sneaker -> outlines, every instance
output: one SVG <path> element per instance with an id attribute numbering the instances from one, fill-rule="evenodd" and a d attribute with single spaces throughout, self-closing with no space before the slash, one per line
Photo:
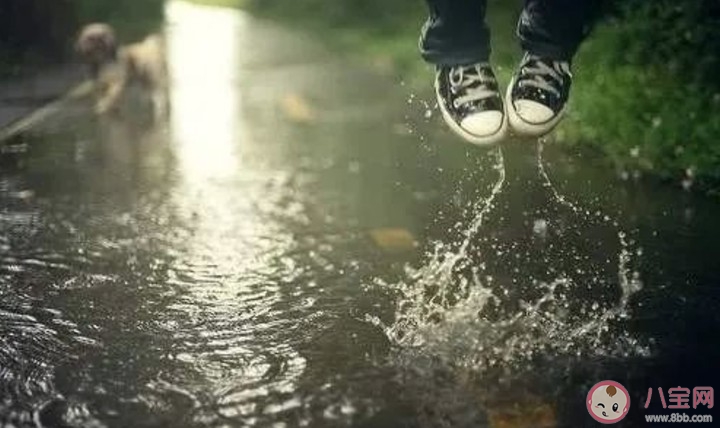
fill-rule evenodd
<path id="1" fill-rule="evenodd" d="M 518 134 L 529 136 L 541 136 L 548 133 L 558 124 L 564 113 L 569 95 L 572 79 L 569 62 L 549 59 L 526 53 L 507 90 L 506 99 L 508 119 L 511 129 Z"/>
<path id="2" fill-rule="evenodd" d="M 498 83 L 488 62 L 465 66 L 442 66 L 437 68 L 435 83 L 436 94 L 441 112 L 446 122 L 454 132 L 469 142 L 480 145 L 488 145 L 496 143 L 505 137 L 507 129 L 507 122 L 502 97 L 498 90 Z"/>

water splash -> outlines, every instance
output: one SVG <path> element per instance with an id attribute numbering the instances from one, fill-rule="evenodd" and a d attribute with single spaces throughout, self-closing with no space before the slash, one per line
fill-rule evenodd
<path id="1" fill-rule="evenodd" d="M 510 251 L 500 251 L 495 244 L 487 246 L 495 250 L 496 262 L 511 262 L 516 266 L 511 277 L 492 275 L 485 252 L 474 250 L 475 241 L 482 240 L 488 245 L 490 231 L 479 236 L 491 218 L 489 214 L 496 210 L 506 182 L 505 162 L 500 147 L 491 154 L 497 177 L 488 195 L 473 206 L 473 219 L 463 233 L 459 243 L 436 243 L 423 266 L 416 268 L 407 267 L 407 279 L 389 287 L 396 293 L 395 319 L 389 325 L 372 316 L 371 321 L 382 328 L 386 336 L 396 346 L 398 362 L 418 370 L 426 362 L 431 370 L 438 366 L 468 369 L 475 373 L 483 373 L 496 368 L 524 371 L 540 358 L 579 358 L 587 356 L 617 357 L 646 352 L 645 348 L 626 331 L 614 331 L 613 323 L 628 318 L 628 301 L 641 287 L 640 277 L 633 270 L 634 258 L 633 243 L 615 220 L 603 212 L 586 210 L 563 196 L 552 183 L 543 164 L 543 144 L 539 141 L 537 151 L 537 167 L 542 186 L 551 194 L 546 204 L 552 204 L 556 213 L 562 210 L 575 220 L 565 228 L 580 228 L 580 224 L 610 228 L 617 238 L 618 253 L 604 265 L 587 268 L 559 266 L 550 266 L 547 271 L 555 276 L 541 280 L 522 271 L 524 261 L 518 259 L 535 257 L 532 251 L 519 255 L 513 254 L 514 243 L 509 244 Z M 579 302 L 578 297 L 589 284 L 583 284 L 583 278 L 590 277 L 599 284 L 608 268 L 616 270 L 619 299 L 608 305 L 593 302 Z M 563 263 L 577 259 L 587 263 L 591 258 L 578 256 L 579 251 L 562 253 Z M 546 234 L 554 219 L 541 219 L 542 233 Z M 529 283 L 527 295 L 517 283 Z M 539 228 L 537 220 L 531 229 Z"/>
<path id="2" fill-rule="evenodd" d="M 542 139 L 537 144 L 537 166 L 545 187 L 550 190 L 556 202 L 565 206 L 577 215 L 589 216 L 602 223 L 610 225 L 615 229 L 620 248 L 618 256 L 618 282 L 622 293 L 618 303 L 603 315 L 624 318 L 629 315 L 627 310 L 630 297 L 642 289 L 642 285 L 638 272 L 631 269 L 633 253 L 638 254 L 642 252 L 633 250 L 633 246 L 628 240 L 627 232 L 621 229 L 618 223 L 609 216 L 598 210 L 594 211 L 584 210 L 576 204 L 570 201 L 559 192 L 550 179 L 544 165 L 543 160 L 544 145 Z"/>

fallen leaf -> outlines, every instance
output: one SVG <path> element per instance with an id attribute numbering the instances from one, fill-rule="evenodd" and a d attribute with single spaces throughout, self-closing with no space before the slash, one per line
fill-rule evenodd
<path id="1" fill-rule="evenodd" d="M 539 403 L 517 403 L 510 407 L 500 407 L 489 411 L 490 425 L 491 428 L 555 428 L 557 425 L 556 415 L 553 407 L 547 404 Z"/>
<path id="2" fill-rule="evenodd" d="M 373 67 L 380 73 L 388 75 L 392 74 L 395 70 L 395 63 L 392 57 L 387 55 L 378 55 L 373 58 L 372 63 Z"/>
<path id="3" fill-rule="evenodd" d="M 412 234 L 408 230 L 401 228 L 380 228 L 370 231 L 370 235 L 375 244 L 382 249 L 389 251 L 406 251 L 414 249 L 417 245 L 417 242 Z"/>
<path id="4" fill-rule="evenodd" d="M 297 94 L 288 94 L 282 99 L 281 106 L 285 114 L 291 121 L 299 123 L 310 123 L 315 121 L 316 117 L 314 110 L 304 98 Z"/>
<path id="5" fill-rule="evenodd" d="M 20 191 L 14 192 L 10 194 L 13 198 L 24 200 L 27 200 L 33 198 L 35 194 L 32 190 L 24 190 Z"/>

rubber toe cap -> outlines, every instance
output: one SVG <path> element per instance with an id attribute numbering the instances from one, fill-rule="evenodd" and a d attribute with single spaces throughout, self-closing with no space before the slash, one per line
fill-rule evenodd
<path id="1" fill-rule="evenodd" d="M 514 101 L 514 107 L 519 118 L 528 123 L 533 124 L 541 124 L 547 122 L 553 118 L 555 114 L 553 110 L 546 106 L 535 101 L 522 99 Z"/>
<path id="2" fill-rule="evenodd" d="M 503 113 L 498 111 L 486 111 L 472 114 L 462 120 L 459 126 L 469 133 L 479 137 L 490 136 L 500 131 L 503 121 Z"/>

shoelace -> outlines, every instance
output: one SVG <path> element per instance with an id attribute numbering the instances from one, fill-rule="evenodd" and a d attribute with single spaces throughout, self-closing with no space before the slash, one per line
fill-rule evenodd
<path id="1" fill-rule="evenodd" d="M 475 64 L 477 65 L 452 67 L 449 73 L 449 79 L 453 93 L 457 93 L 464 90 L 464 94 L 456 98 L 453 103 L 456 108 L 469 102 L 478 101 L 497 96 L 497 91 L 492 89 L 488 85 L 496 83 L 495 77 L 485 75 L 483 68 L 490 67 L 486 64 Z"/>
<path id="2" fill-rule="evenodd" d="M 528 56 L 521 65 L 521 70 L 525 71 L 519 78 L 518 84 L 524 86 L 530 86 L 551 92 L 559 97 L 560 93 L 556 86 L 563 84 L 563 74 L 571 75 L 569 63 L 565 61 L 552 61 L 551 66 L 544 62 L 537 56 Z M 546 78 L 548 77 L 555 82 L 552 82 Z"/>

